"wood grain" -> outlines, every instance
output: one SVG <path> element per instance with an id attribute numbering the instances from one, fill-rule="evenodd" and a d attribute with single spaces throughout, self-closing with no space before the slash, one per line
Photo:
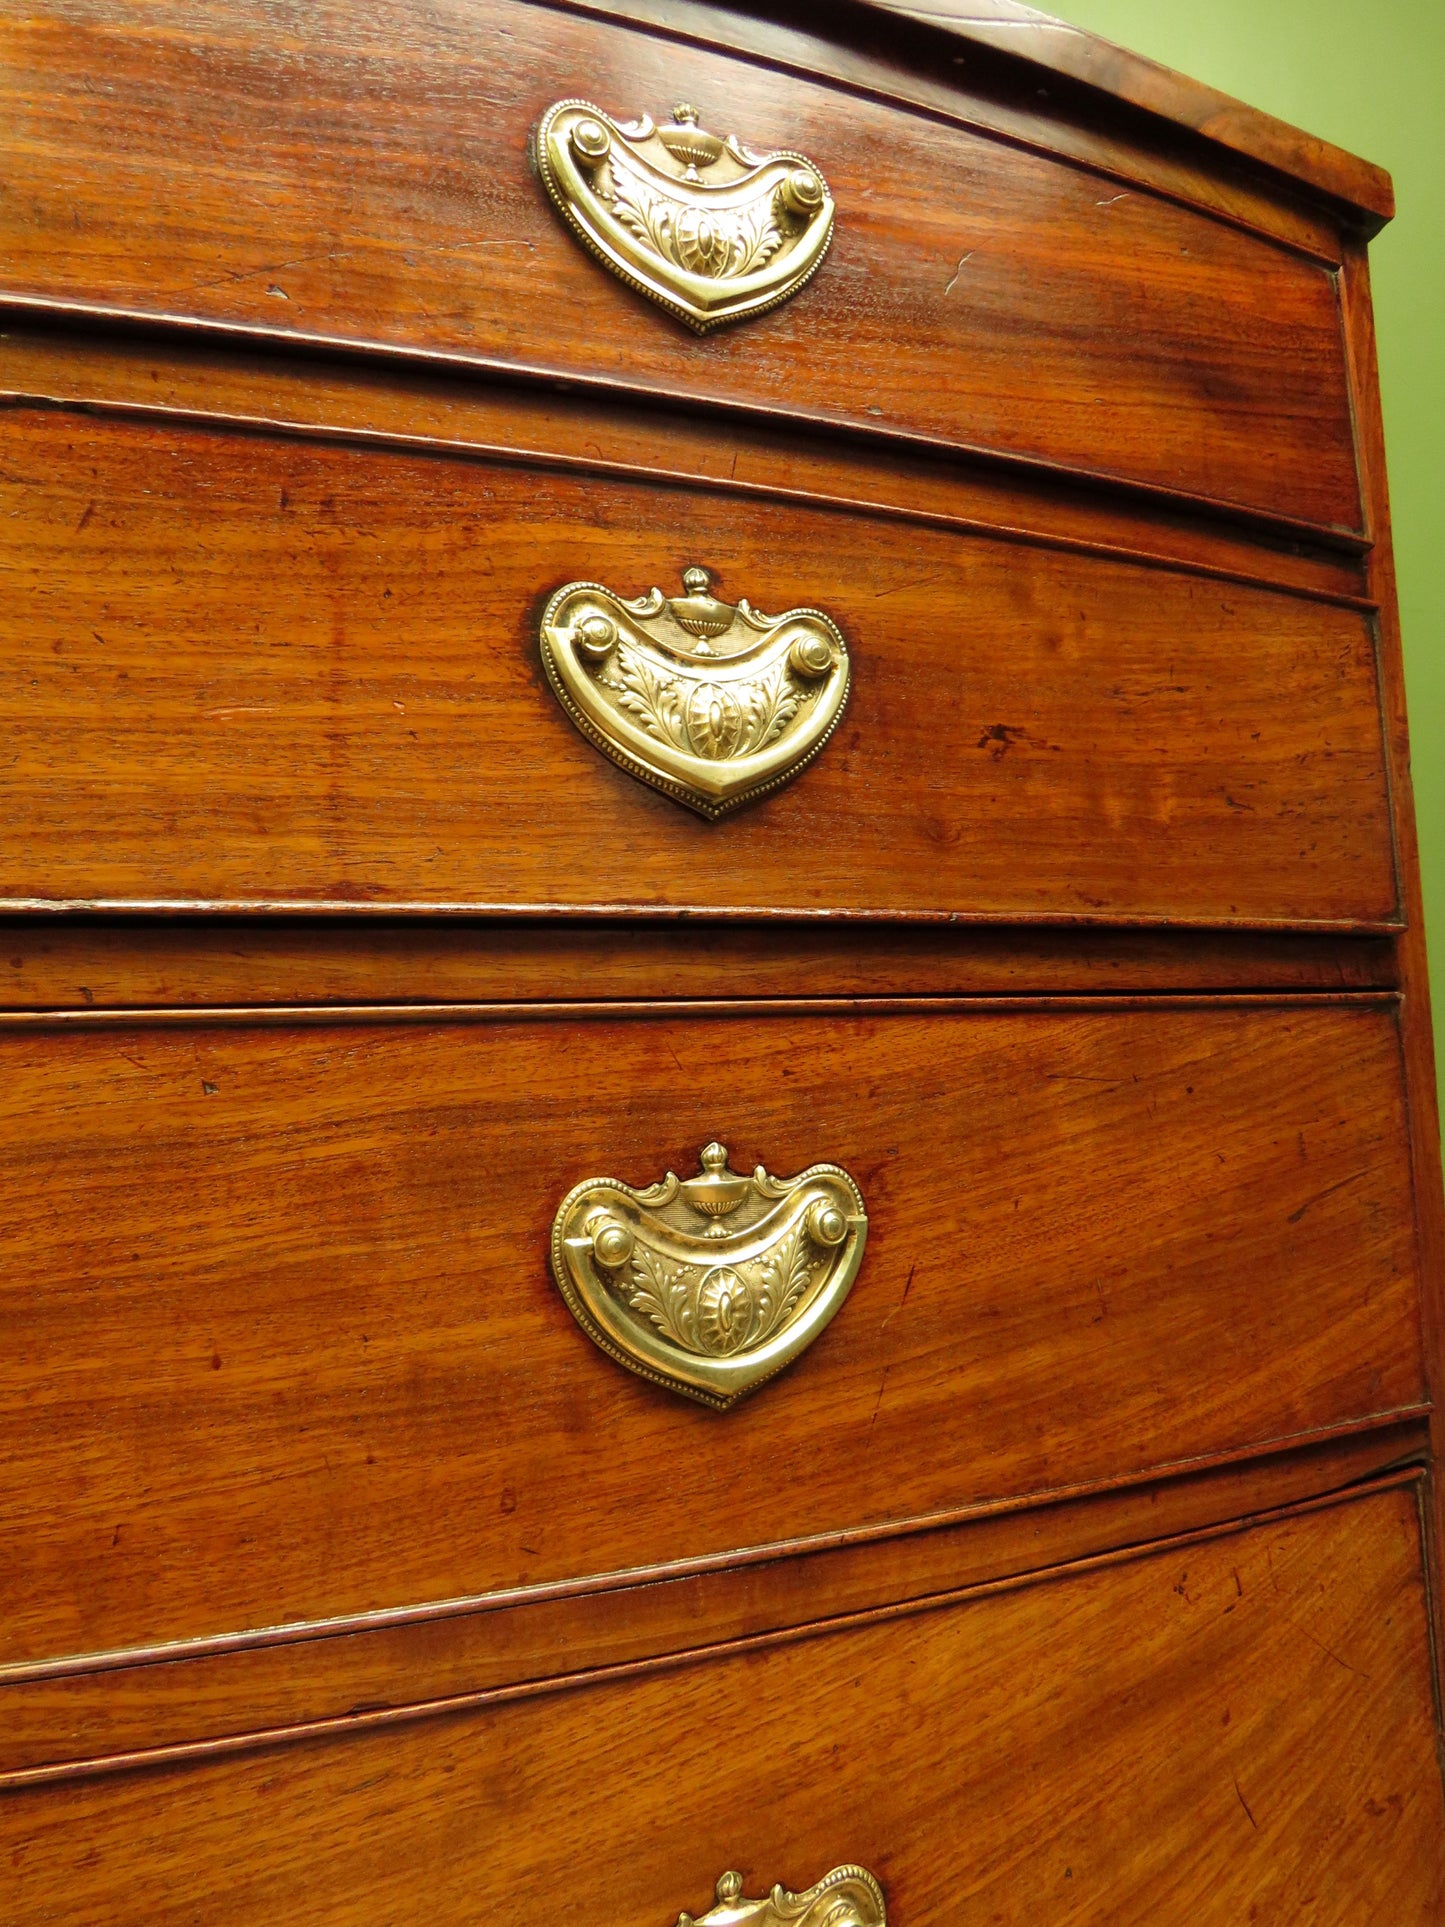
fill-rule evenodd
<path id="1" fill-rule="evenodd" d="M 441 376 L 406 368 L 197 345 L 164 330 L 138 328 L 100 336 L 65 327 L 44 333 L 13 326 L 0 333 L 0 403 L 53 401 L 213 426 L 269 427 L 418 452 L 525 457 L 591 474 L 701 483 L 718 492 L 828 506 L 853 505 L 906 522 L 1034 542 L 1340 598 L 1366 608 L 1363 541 L 1321 544 L 1170 506 L 1121 490 L 1031 476 L 995 463 L 962 463 L 862 442 L 801 435 L 734 418 L 704 418 L 654 405 L 543 391 L 512 383 Z"/>
<path id="2" fill-rule="evenodd" d="M 16 612 L 3 658 L 11 833 L 0 861 L 0 894 L 9 906 L 637 908 L 1388 926 L 1397 900 L 1370 617 L 1329 603 L 870 517 L 483 462 L 17 408 L 0 419 L 0 594 Z M 548 592 L 580 577 L 636 595 L 701 560 L 718 572 L 720 591 L 775 610 L 815 602 L 839 622 L 854 653 L 850 707 L 834 740 L 802 778 L 718 830 L 616 769 L 574 730 L 544 684 L 535 629 Z"/>
<path id="3" fill-rule="evenodd" d="M 481 1606 L 432 1604 L 356 1620 L 324 1622 L 32 1665 L 0 1666 L 0 1789 L 45 1772 L 161 1749 L 204 1748 L 212 1741 L 366 1714 L 382 1719 L 421 1702 L 528 1694 L 550 1678 L 630 1665 L 968 1587 L 993 1586 L 1058 1565 L 1225 1523 L 1338 1489 L 1425 1452 L 1429 1427 L 1418 1419 L 1179 1477 L 1043 1505 L 976 1514 L 946 1526 L 713 1564 L 685 1573 L 662 1571 L 600 1586 L 555 1588 Z"/>
<path id="4" fill-rule="evenodd" d="M 315 1927 L 473 1926 L 480 1909 L 539 1923 L 580 1892 L 599 1917 L 645 1922 L 704 1907 L 723 1867 L 738 1867 L 753 1893 L 780 1879 L 801 1888 L 835 1863 L 856 1858 L 883 1880 L 892 1918 L 911 1923 L 1200 1923 L 1316 1918 L 1433 1927 L 1445 1905 L 1445 1829 L 1429 1689 L 1430 1659 L 1414 1495 L 1408 1488 L 1003 1595 L 553 1697 L 173 1771 L 87 1781 L 7 1796 L 0 1817 L 14 1927 L 52 1919 L 58 1892 L 74 1927 L 274 1921 L 302 1895 Z"/>
<path id="5" fill-rule="evenodd" d="M 0 591 L 6 818 L 0 880 L 0 1912 L 11 1925 L 403 1927 L 587 1913 L 662 1927 L 736 1864 L 755 1893 L 857 1856 L 884 1879 L 893 1927 L 1293 1923 L 1421 1927 L 1445 1918 L 1439 1724 L 1445 1231 L 1389 524 L 1363 241 L 1392 206 L 1380 171 L 1007 0 L 716 7 L 697 0 L 43 1 L 0 18 Z M 561 1193 L 590 1172 L 646 1183 L 720 1135 L 742 1168 L 840 1160 L 868 1198 L 870 1248 L 848 1304 L 792 1370 L 724 1418 L 633 1379 L 587 1342 L 547 1276 L 546 1237 Z M 581 575 L 633 594 L 697 561 L 762 608 L 818 602 L 849 634 L 856 676 L 845 728 L 799 784 L 719 829 L 632 783 L 571 732 L 538 672 L 535 623 L 547 592 Z M 690 97 L 719 129 L 812 153 L 839 200 L 836 247 L 798 301 L 702 343 L 632 296 L 571 243 L 527 165 L 529 127 L 567 92 L 627 115 Z"/>
<path id="6" fill-rule="evenodd" d="M 732 997 L 789 998 L 803 986 L 819 998 L 1056 992 L 1126 994 L 1150 990 L 1319 991 L 1391 989 L 1397 980 L 1392 939 L 1226 931 L 1016 929 L 969 925 L 625 920 L 376 918 L 364 922 L 317 918 L 91 919 L 0 918 L 0 1009 L 30 1011 L 164 1006 L 295 1006 L 568 1002 L 584 987 L 590 999 L 685 1000 L 699 985 L 723 985 Z"/>
<path id="7" fill-rule="evenodd" d="M 1369 563 L 1371 584 L 1381 599 L 1380 648 L 1383 702 L 1407 924 L 1397 947 L 1405 994 L 1402 1031 L 1407 1069 L 1416 1206 L 1422 1261 L 1422 1300 L 1432 1394 L 1436 1404 L 1434 1431 L 1436 1465 L 1445 1446 L 1445 1417 L 1439 1405 L 1445 1390 L 1445 1201 L 1441 1180 L 1441 1148 L 1428 962 L 1411 775 L 1405 685 L 1368 263 L 1362 244 L 1350 253 L 1342 285 L 1360 427 L 1363 483 L 1375 542 Z M 1437 1476 L 1431 1483 L 1430 1534 L 1436 1582 L 1432 1597 L 1437 1621 L 1437 1651 L 1445 1653 L 1445 1486 Z"/>
<path id="8" fill-rule="evenodd" d="M 1309 261 L 1142 190 L 1113 192 L 1097 175 L 939 121 L 634 28 L 504 0 L 479 10 L 381 0 L 363 15 L 335 0 L 308 7 L 300 37 L 256 34 L 246 0 L 155 0 L 142 33 L 95 0 L 51 0 L 3 23 L 0 108 L 14 129 L 11 185 L 0 218 L 5 293 L 138 314 L 184 316 L 275 336 L 378 345 L 879 431 L 1112 476 L 1322 528 L 1358 530 L 1360 513 L 1337 299 L 1332 274 Z M 564 232 L 527 165 L 528 132 L 551 101 L 578 93 L 627 115 L 685 96 L 758 147 L 801 148 L 821 165 L 842 210 L 830 259 L 804 296 L 758 321 L 699 342 L 599 269 Z M 94 73 L 107 74 L 106 113 L 93 112 Z"/>
<path id="9" fill-rule="evenodd" d="M 0 1216 L 9 1343 L 0 1354 L 0 1502 L 10 1523 L 3 1658 L 20 1660 L 252 1628 L 627 1569 L 1131 1479 L 1420 1409 L 1422 1374 L 1406 1131 L 1391 1001 L 945 1009 L 876 1017 L 780 1011 L 459 1022 L 148 1026 L 143 1017 L 97 1029 L 0 1026 Z M 844 1310 L 790 1373 L 723 1418 L 625 1374 L 579 1332 L 550 1278 L 545 1251 L 556 1204 L 579 1178 L 606 1172 L 640 1184 L 687 1166 L 712 1136 L 730 1142 L 739 1169 L 839 1161 L 860 1182 L 871 1217 L 866 1264 Z"/>
<path id="10" fill-rule="evenodd" d="M 965 15 L 954 0 L 860 0 L 886 14 L 922 22 L 971 45 L 988 46 L 1094 88 L 1112 97 L 1202 135 L 1207 141 L 1309 185 L 1355 209 L 1365 232 L 1372 234 L 1395 214 L 1391 177 L 1383 169 L 1193 79 L 1016 0 L 971 0 Z"/>
<path id="11" fill-rule="evenodd" d="M 1000 138 L 1029 152 L 1075 161 L 1118 187 L 1142 187 L 1279 242 L 1332 268 L 1340 262 L 1345 236 L 1379 217 L 1320 194 L 1314 186 L 1253 164 L 1232 164 L 1219 145 L 1057 72 L 1041 74 L 1038 64 L 977 37 L 963 58 L 955 41 L 898 10 L 845 0 L 824 15 L 807 0 L 774 0 L 765 13 L 725 11 L 705 0 L 545 0 L 562 11 L 642 24 L 677 44 L 732 51 L 784 73 L 811 80 L 821 78 L 852 94 L 925 112 L 934 118 Z"/>

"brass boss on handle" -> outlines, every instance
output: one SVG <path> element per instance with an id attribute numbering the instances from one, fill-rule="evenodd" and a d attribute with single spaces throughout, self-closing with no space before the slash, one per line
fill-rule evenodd
<path id="1" fill-rule="evenodd" d="M 584 1179 L 564 1197 L 554 1220 L 551 1251 L 554 1279 L 575 1318 L 596 1344 L 630 1371 L 723 1411 L 792 1362 L 831 1321 L 857 1276 L 866 1240 L 867 1220 L 861 1193 L 849 1174 L 834 1164 L 816 1164 L 789 1180 L 774 1178 L 760 1165 L 750 1177 L 730 1170 L 726 1148 L 715 1141 L 701 1151 L 699 1175 L 682 1181 L 672 1172 L 645 1190 L 605 1177 Z"/>
<path id="2" fill-rule="evenodd" d="M 886 1927 L 885 1897 L 875 1876 L 858 1864 L 835 1867 L 810 1889 L 793 1893 L 777 1883 L 765 1898 L 744 1898 L 742 1877 L 735 1871 L 724 1872 L 716 1882 L 714 1907 L 697 1919 L 683 1911 L 675 1927 Z"/>
<path id="3" fill-rule="evenodd" d="M 804 155 L 788 150 L 754 154 L 732 135 L 720 137 L 699 126 L 696 108 L 680 102 L 668 121 L 617 121 L 585 100 L 564 100 L 549 108 L 536 132 L 534 152 L 540 177 L 553 204 L 577 239 L 619 278 L 702 334 L 723 324 L 764 313 L 794 295 L 818 268 L 831 239 L 834 205 L 821 172 Z"/>

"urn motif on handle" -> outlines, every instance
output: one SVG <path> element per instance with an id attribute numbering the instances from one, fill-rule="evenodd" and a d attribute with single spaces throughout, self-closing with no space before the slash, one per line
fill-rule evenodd
<path id="1" fill-rule="evenodd" d="M 596 1344 L 630 1371 L 723 1411 L 795 1360 L 831 1320 L 850 1291 L 863 1257 L 868 1222 L 861 1193 L 851 1177 L 835 1164 L 815 1164 L 791 1179 L 776 1179 L 759 1165 L 750 1177 L 731 1170 L 725 1146 L 714 1141 L 701 1150 L 699 1175 L 681 1180 L 673 1173 L 641 1191 L 612 1178 L 586 1178 L 565 1196 L 553 1221 L 552 1264 L 555 1281 L 573 1315 Z"/>
<path id="2" fill-rule="evenodd" d="M 694 105 L 682 101 L 660 125 L 647 116 L 620 122 L 585 100 L 563 100 L 549 109 L 536 132 L 534 150 L 538 171 L 554 207 L 582 245 L 628 285 L 702 334 L 726 323 L 763 314 L 794 295 L 818 269 L 831 239 L 835 206 L 820 170 L 802 154 L 785 149 L 758 155 L 732 135 L 721 137 L 702 128 Z"/>
<path id="3" fill-rule="evenodd" d="M 561 706 L 581 733 L 628 772 L 713 821 L 778 788 L 803 770 L 821 751 L 841 719 L 851 681 L 848 646 L 836 624 L 818 609 L 796 608 L 776 617 L 754 610 L 744 597 L 735 605 L 716 599 L 707 570 L 693 565 L 683 571 L 684 595 L 667 598 L 655 587 L 645 596 L 628 601 L 597 582 L 568 582 L 551 597 L 542 617 L 540 643 L 544 669 Z"/>

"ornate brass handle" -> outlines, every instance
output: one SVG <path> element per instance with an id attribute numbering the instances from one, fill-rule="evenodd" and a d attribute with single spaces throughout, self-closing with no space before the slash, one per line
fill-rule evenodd
<path id="1" fill-rule="evenodd" d="M 625 770 L 713 820 L 783 785 L 818 755 L 841 718 L 850 687 L 848 645 L 832 620 L 816 609 L 798 608 L 777 617 L 714 599 L 706 569 L 684 570 L 684 596 L 666 599 L 658 589 L 631 601 L 594 582 L 568 582 L 551 597 L 542 617 L 540 642 L 544 667 L 558 701 L 578 729 Z"/>
<path id="2" fill-rule="evenodd" d="M 610 1178 L 587 1178 L 566 1194 L 554 1220 L 551 1251 L 555 1281 L 574 1316 L 597 1345 L 631 1371 L 723 1411 L 788 1365 L 812 1342 L 836 1313 L 859 1271 L 868 1225 L 862 1197 L 852 1178 L 836 1164 L 815 1164 L 792 1179 L 776 1180 L 760 1165 L 750 1178 L 731 1171 L 725 1146 L 712 1142 L 701 1153 L 701 1175 L 681 1181 L 673 1173 L 642 1191 Z"/>
<path id="3" fill-rule="evenodd" d="M 535 151 L 539 174 L 557 210 L 581 243 L 622 280 L 700 332 L 772 309 L 795 293 L 816 272 L 830 241 L 835 207 L 820 171 L 804 156 L 786 149 L 757 155 L 731 135 L 721 138 L 700 127 L 695 108 L 683 102 L 660 126 L 647 117 L 621 123 L 584 100 L 564 100 L 549 108 L 536 132 Z"/>
<path id="4" fill-rule="evenodd" d="M 742 1898 L 742 1877 L 734 1871 L 724 1872 L 716 1882 L 716 1904 L 698 1919 L 683 1911 L 676 1927 L 825 1927 L 887 1927 L 884 1895 L 875 1877 L 862 1866 L 852 1864 L 836 1867 L 805 1892 L 793 1893 L 777 1883 L 765 1899 Z"/>

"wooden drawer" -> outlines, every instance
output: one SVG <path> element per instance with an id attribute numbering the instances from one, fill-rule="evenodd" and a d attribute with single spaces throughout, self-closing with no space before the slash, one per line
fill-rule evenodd
<path id="1" fill-rule="evenodd" d="M 9 1021 L 0 1030 L 0 1159 L 7 1344 L 0 1356 L 0 1464 L 12 1534 L 6 1575 L 5 1660 L 100 1650 L 692 1562 L 1121 1482 L 1418 1414 L 1425 1408 L 1405 1113 L 1393 1000 L 1370 998 L 924 1005 L 880 1014 L 848 1007 L 375 1013 Z M 838 1316 L 786 1374 L 721 1416 L 625 1373 L 578 1330 L 548 1272 L 549 1227 L 568 1188 L 599 1173 L 646 1185 L 715 1137 L 783 1175 L 832 1159 L 861 1185 L 871 1226 L 861 1272 Z"/>
<path id="2" fill-rule="evenodd" d="M 1094 145 L 1108 172 L 1050 153 L 1071 131 L 1041 123 L 1032 86 L 1017 124 L 1028 144 L 989 136 L 970 90 L 977 61 L 933 51 L 925 112 L 887 96 L 907 80 L 896 65 L 773 28 L 751 30 L 791 72 L 710 49 L 708 38 L 749 37 L 747 24 L 717 16 L 663 34 L 545 6 L 312 5 L 290 38 L 261 32 L 245 0 L 163 0 L 138 33 L 125 11 L 52 0 L 11 13 L 3 26 L 0 115 L 11 129 L 0 237 L 4 296 L 297 340 L 369 345 L 382 352 L 510 369 L 1001 454 L 1031 464 L 1070 468 L 1327 529 L 1361 530 L 1349 392 L 1330 238 L 1290 247 L 1247 230 L 1255 189 L 1241 181 L 1222 199 L 1233 220 L 1182 203 L 1201 189 L 1197 169 L 1167 197 L 1128 173 L 1128 141 Z M 802 149 L 825 174 L 838 208 L 833 247 L 813 281 L 785 307 L 702 340 L 635 296 L 583 253 L 554 214 L 528 157 L 531 131 L 551 103 L 580 94 L 623 120 L 690 99 L 713 127 L 758 148 Z M 94 74 L 106 74 L 105 113 L 95 113 Z"/>
<path id="3" fill-rule="evenodd" d="M 1058 1570 L 1020 1588 L 901 1614 L 885 1611 L 806 1635 L 502 1706 L 379 1726 L 362 1714 L 303 1744 L 254 1746 L 175 1769 L 38 1787 L 0 1799 L 9 1924 L 55 1920 L 115 1927 L 267 1922 L 294 1915 L 301 1892 L 308 1924 L 471 1926 L 484 1912 L 531 1927 L 580 1902 L 601 1919 L 664 1925 L 683 1907 L 701 1914 L 725 1867 L 760 1895 L 776 1880 L 801 1890 L 840 1862 L 862 1862 L 881 1882 L 892 1927 L 1036 1922 L 1234 1927 L 1249 1917 L 1433 1927 L 1445 1907 L 1445 1825 L 1431 1711 L 1430 1648 L 1414 1489 L 1408 1485 L 1115 1562 Z"/>
<path id="4" fill-rule="evenodd" d="M 831 508 L 561 469 L 537 458 L 485 459 L 21 406 L 0 414 L 0 589 L 12 614 L 0 660 L 10 831 L 0 863 L 0 897 L 17 907 L 87 904 L 724 911 L 1387 925 L 1398 911 L 1372 617 L 1358 606 L 1155 564 Z M 569 723 L 542 676 L 538 627 L 550 593 L 582 578 L 635 597 L 654 585 L 679 596 L 683 569 L 700 561 L 718 572 L 718 592 L 768 610 L 818 605 L 848 637 L 853 682 L 840 727 L 791 785 L 712 825 L 618 769 Z"/>

